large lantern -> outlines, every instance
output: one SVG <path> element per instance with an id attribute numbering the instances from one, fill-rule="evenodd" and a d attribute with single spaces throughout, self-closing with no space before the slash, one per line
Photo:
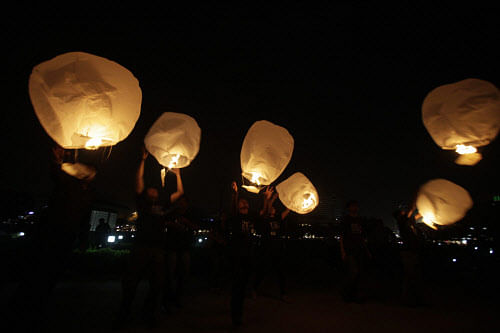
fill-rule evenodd
<path id="1" fill-rule="evenodd" d="M 146 148 L 157 160 L 163 166 L 167 168 L 182 168 L 188 166 L 198 153 L 201 139 L 201 130 L 194 118 L 182 113 L 165 112 L 157 119 L 148 132 L 144 140 Z"/>
<path id="2" fill-rule="evenodd" d="M 111 146 L 123 140 L 129 135 L 140 115 L 142 94 L 138 81 L 131 72 L 117 63 L 91 54 L 80 52 L 70 52 L 58 56 L 34 67 L 29 80 L 29 94 L 36 114 L 41 124 L 51 138 L 64 148 L 75 149 L 83 148 L 95 149 L 101 146 Z"/>
<path id="3" fill-rule="evenodd" d="M 445 150 L 456 150 L 461 156 L 456 160 L 456 164 L 467 165 L 473 165 L 480 161 L 482 157 L 477 151 L 477 147 L 485 146 L 495 139 L 500 129 L 500 92 L 492 83 L 477 79 L 467 79 L 458 82 L 441 86 L 433 90 L 425 97 L 422 108 L 422 114 L 424 125 L 436 143 Z"/>
<path id="4" fill-rule="evenodd" d="M 314 210 L 319 203 L 319 196 L 314 186 L 306 176 L 299 172 L 295 173 L 287 179 L 276 186 L 276 190 L 278 193 L 280 200 L 284 206 L 293 211 L 300 214 L 306 214 Z"/>
<path id="5" fill-rule="evenodd" d="M 435 224 L 438 225 L 450 225 L 462 219 L 473 205 L 473 202 L 469 194 L 465 189 L 454 183 L 444 179 L 434 179 L 421 186 L 418 192 L 416 203 L 417 210 L 423 218 L 424 223 L 431 227 Z"/>
<path id="6" fill-rule="evenodd" d="M 290 161 L 293 152 L 294 144 L 293 138 L 287 130 L 270 122 L 265 120 L 261 120 L 254 123 L 248 131 L 244 139 L 240 156 L 242 175 L 249 183 L 242 186 L 247 190 L 254 193 L 258 193 L 263 186 L 270 184 L 279 177 Z"/>

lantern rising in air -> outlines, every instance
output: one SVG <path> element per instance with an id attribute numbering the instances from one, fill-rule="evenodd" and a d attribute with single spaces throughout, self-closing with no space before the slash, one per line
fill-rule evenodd
<path id="1" fill-rule="evenodd" d="M 319 196 L 314 186 L 306 176 L 299 172 L 295 173 L 287 179 L 276 186 L 276 190 L 278 193 L 280 200 L 284 206 L 293 211 L 300 214 L 305 214 L 309 213 L 315 209 L 319 203 Z"/>
<path id="2" fill-rule="evenodd" d="M 481 154 L 477 152 L 477 148 L 488 144 L 495 139 L 500 129 L 500 92 L 492 83 L 478 79 L 467 79 L 458 82 L 441 86 L 433 90 L 425 97 L 422 107 L 422 116 L 424 124 L 432 138 L 444 150 L 454 150 L 460 155 L 455 162 L 461 165 L 474 165 L 482 159 Z"/>
<path id="3" fill-rule="evenodd" d="M 70 52 L 58 56 L 34 67 L 29 79 L 29 94 L 36 114 L 41 124 L 49 136 L 62 147 L 68 149 L 96 149 L 102 146 L 111 146 L 125 139 L 130 133 L 139 117 L 141 108 L 142 94 L 138 81 L 131 72 L 117 63 L 101 57 L 82 52 Z"/>
<path id="4" fill-rule="evenodd" d="M 240 157 L 242 174 L 244 181 L 242 187 L 251 192 L 258 193 L 264 185 L 269 185 L 279 177 L 290 161 L 293 152 L 294 144 L 293 138 L 287 130 L 282 127 L 265 120 L 261 120 L 256 122 L 251 126 L 246 135 L 243 142 Z"/>
<path id="5" fill-rule="evenodd" d="M 167 168 L 182 168 L 187 167 L 198 154 L 201 138 L 201 131 L 195 119 L 185 114 L 172 112 L 165 112 L 157 119 L 148 132 L 144 140 L 146 148 L 157 160 L 163 166 Z"/>
<path id="6" fill-rule="evenodd" d="M 468 192 L 460 186 L 444 179 L 434 179 L 421 186 L 418 192 L 416 203 L 417 210 L 422 217 L 422 221 L 427 225 L 434 228 L 434 225 L 450 225 L 462 219 L 473 205 L 473 202 Z"/>

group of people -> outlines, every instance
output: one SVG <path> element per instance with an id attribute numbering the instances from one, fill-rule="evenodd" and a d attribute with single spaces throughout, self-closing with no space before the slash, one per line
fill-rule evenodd
<path id="1" fill-rule="evenodd" d="M 115 322 L 117 326 L 126 325 L 130 318 L 132 305 L 138 284 L 147 274 L 150 284 L 143 310 L 143 318 L 149 325 L 155 325 L 162 310 L 168 311 L 170 302 L 181 307 L 183 286 L 189 273 L 190 259 L 189 249 L 192 239 L 192 232 L 200 227 L 185 216 L 188 205 L 188 200 L 183 187 L 179 169 L 172 169 L 177 178 L 176 191 L 163 198 L 159 189 L 144 186 L 144 163 L 148 155 L 145 148 L 136 174 L 135 188 L 138 216 L 135 241 L 122 282 L 122 299 L 118 315 Z M 274 204 L 278 196 L 273 187 L 267 187 L 263 192 L 263 202 L 257 215 L 250 208 L 249 200 L 241 195 L 237 183 L 233 182 L 231 186 L 232 190 L 230 212 L 217 228 L 208 235 L 218 245 L 223 247 L 231 265 L 233 277 L 231 293 L 231 313 L 232 323 L 236 326 L 242 325 L 243 305 L 247 290 L 251 289 L 254 296 L 267 272 L 276 267 L 280 288 L 280 298 L 284 301 L 288 301 L 285 289 L 284 257 L 285 245 L 282 234 L 285 225 L 284 221 L 289 212 L 288 208 L 278 212 Z M 253 283 L 249 286 L 250 277 Z"/>
<path id="2" fill-rule="evenodd" d="M 186 215 L 189 207 L 189 199 L 185 193 L 179 169 L 171 169 L 176 178 L 176 191 L 168 195 L 164 189 L 144 186 L 144 165 L 149 153 L 143 146 L 136 175 L 134 188 L 138 215 L 135 239 L 122 280 L 122 297 L 113 326 L 117 328 L 125 326 L 130 322 L 132 306 L 141 279 L 149 278 L 149 290 L 142 309 L 142 318 L 152 326 L 156 324 L 162 311 L 169 312 L 170 306 L 182 307 L 183 292 L 190 267 L 190 250 L 193 234 L 200 227 Z M 267 273 L 274 271 L 278 279 L 280 300 L 290 302 L 286 288 L 286 233 L 289 209 L 275 205 L 278 194 L 271 185 L 261 189 L 262 201 L 258 207 L 250 207 L 250 202 L 234 180 L 231 185 L 231 198 L 230 211 L 222 215 L 220 223 L 209 235 L 219 252 L 229 261 L 232 277 L 230 308 L 230 317 L 233 325 L 237 327 L 243 324 L 244 301 L 249 292 L 254 297 Z M 11 302 L 9 319 L 22 323 L 30 333 L 40 327 L 47 299 L 62 273 L 75 243 L 88 226 L 91 203 L 93 199 L 93 182 L 95 171 L 83 176 L 70 175 L 61 168 L 67 151 L 58 146 L 52 149 L 51 171 L 55 184 L 53 195 L 40 227 L 30 264 L 32 268 L 19 285 Z M 358 215 L 359 205 L 353 201 L 346 205 L 346 213 L 341 222 L 340 254 L 345 267 L 345 279 L 342 289 L 342 297 L 347 302 L 362 300 L 359 285 L 366 262 L 373 256 L 366 243 L 366 231 L 362 220 Z M 394 213 L 405 245 L 400 254 L 405 273 L 403 295 L 408 302 L 418 302 L 422 289 L 419 255 L 420 238 L 415 223 L 416 218 L 415 209 Z"/>

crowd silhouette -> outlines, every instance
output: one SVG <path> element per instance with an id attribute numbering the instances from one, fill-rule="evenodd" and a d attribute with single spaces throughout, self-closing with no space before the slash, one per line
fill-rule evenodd
<path id="1" fill-rule="evenodd" d="M 121 281 L 121 299 L 111 326 L 117 330 L 127 328 L 134 316 L 139 315 L 147 327 L 157 327 L 163 314 L 172 313 L 172 307 L 183 308 L 183 297 L 190 272 L 193 235 L 201 226 L 189 214 L 190 200 L 184 189 L 180 168 L 170 170 L 176 177 L 175 189 L 158 188 L 144 185 L 144 164 L 149 155 L 144 146 L 139 155 L 134 190 L 138 215 L 134 240 Z M 208 234 L 212 269 L 205 277 L 213 290 L 218 293 L 230 282 L 230 300 L 227 318 L 236 329 L 245 323 L 244 302 L 247 297 L 258 298 L 263 278 L 273 278 L 277 282 L 279 299 L 285 303 L 293 303 L 287 284 L 289 255 L 287 249 L 290 210 L 278 203 L 278 194 L 273 186 L 267 186 L 258 195 L 261 200 L 257 207 L 252 207 L 246 191 L 234 181 L 229 185 L 231 196 L 228 211 L 221 212 L 219 219 L 213 223 Z M 89 233 L 89 220 L 94 191 L 93 183 L 95 173 L 88 177 L 73 177 L 60 169 L 67 151 L 56 146 L 51 153 L 51 172 L 55 187 L 50 203 L 41 220 L 28 264 L 31 268 L 21 281 L 9 304 L 7 318 L 22 331 L 37 331 L 43 327 L 44 313 L 48 299 L 66 267 L 68 258 L 75 246 L 83 250 L 103 247 L 110 227 L 102 218 L 93 235 Z M 340 290 L 341 297 L 346 302 L 363 303 L 371 294 L 363 282 L 370 271 L 370 279 L 381 280 L 396 273 L 395 266 L 402 264 L 401 302 L 405 305 L 417 306 L 426 304 L 420 255 L 423 237 L 415 223 L 419 217 L 414 206 L 393 212 L 404 246 L 398 248 L 398 260 L 394 255 L 396 239 L 393 232 L 379 219 L 367 219 L 359 216 L 359 203 L 353 199 L 345 205 L 345 214 L 340 220 L 339 254 L 344 278 Z M 132 308 L 139 284 L 143 279 L 148 280 L 149 289 L 140 314 L 134 314 Z M 84 242 L 89 236 L 91 242 Z"/>

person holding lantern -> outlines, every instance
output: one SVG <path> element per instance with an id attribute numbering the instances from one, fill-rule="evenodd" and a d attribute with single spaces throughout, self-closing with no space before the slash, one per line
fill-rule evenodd
<path id="1" fill-rule="evenodd" d="M 228 246 L 228 253 L 229 253 L 233 271 L 233 283 L 231 293 L 231 316 L 233 325 L 237 327 L 242 326 L 244 300 L 245 298 L 248 281 L 254 269 L 255 262 L 256 240 L 257 242 L 256 232 L 260 219 L 258 215 L 250 213 L 250 208 L 248 200 L 240 196 L 239 190 L 236 182 L 232 181 L 231 214 L 227 222 Z"/>
<path id="2" fill-rule="evenodd" d="M 280 291 L 280 299 L 285 302 L 290 302 L 286 294 L 285 255 L 285 243 L 283 236 L 285 229 L 285 219 L 288 215 L 290 211 L 287 207 L 279 213 L 277 213 L 274 203 L 278 197 L 278 194 L 273 187 L 268 186 L 264 192 L 264 203 L 260 213 L 262 220 L 260 231 L 261 239 L 260 246 L 258 247 L 256 276 L 254 282 L 254 290 L 258 289 L 265 275 L 271 270 L 276 270 Z"/>
<path id="3" fill-rule="evenodd" d="M 341 225 L 340 247 L 342 260 L 346 267 L 346 273 L 344 285 L 342 289 L 342 296 L 345 302 L 349 302 L 353 301 L 357 302 L 361 302 L 362 298 L 360 294 L 360 281 L 364 274 L 365 261 L 371 257 L 366 241 L 366 234 L 363 221 L 358 215 L 359 206 L 357 201 L 351 200 L 346 205 L 347 214 L 342 218 Z"/>
<path id="4" fill-rule="evenodd" d="M 51 149 L 50 170 L 54 188 L 47 207 L 43 213 L 37 230 L 34 239 L 27 264 L 29 271 L 22 279 L 15 292 L 8 308 L 7 321 L 12 321 L 12 327 L 16 327 L 22 332 L 31 332 L 40 330 L 43 325 L 44 310 L 50 295 L 69 262 L 70 255 L 76 242 L 82 251 L 87 244 L 91 206 L 95 191 L 92 185 L 95 178 L 96 172 L 94 167 L 78 163 L 79 167 L 83 167 L 88 173 L 81 173 L 77 176 L 70 174 L 64 170 L 63 165 L 78 165 L 63 162 L 71 156 L 71 151 L 65 149 L 58 145 L 54 145 Z"/>
<path id="5" fill-rule="evenodd" d="M 171 194 L 166 200 L 161 198 L 158 189 L 151 187 L 145 188 L 143 176 L 145 161 L 149 153 L 143 146 L 141 160 L 136 175 L 135 189 L 138 215 L 135 243 L 130 255 L 126 271 L 122 281 L 122 299 L 118 316 L 114 324 L 115 328 L 123 327 L 129 319 L 131 307 L 139 282 L 147 272 L 149 276 L 149 291 L 143 309 L 143 319 L 150 325 L 155 326 L 158 319 L 160 304 L 165 278 L 165 259 L 166 223 L 172 211 L 167 208 L 182 196 L 184 192 L 179 169 L 172 169 L 177 178 L 177 191 Z"/>

